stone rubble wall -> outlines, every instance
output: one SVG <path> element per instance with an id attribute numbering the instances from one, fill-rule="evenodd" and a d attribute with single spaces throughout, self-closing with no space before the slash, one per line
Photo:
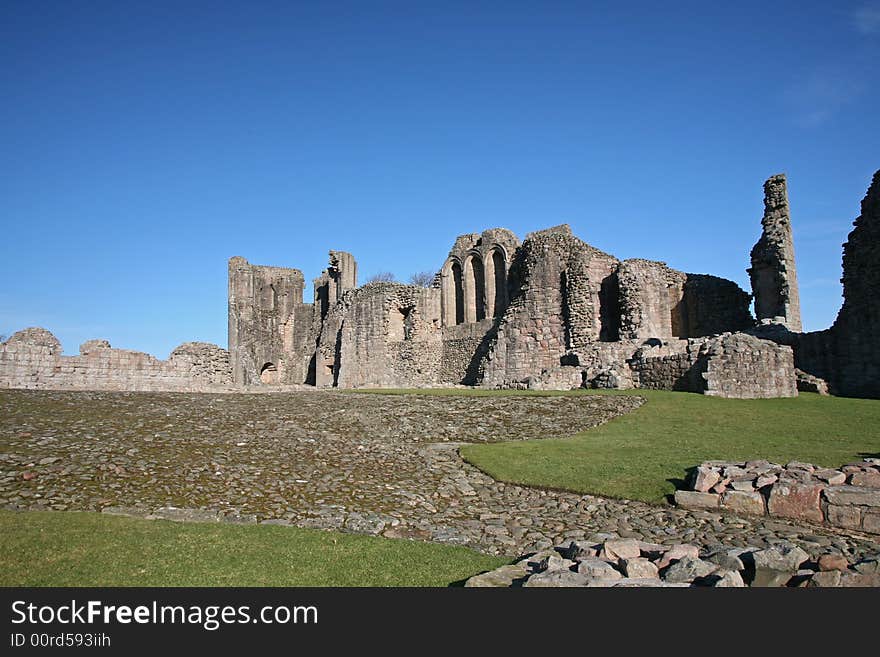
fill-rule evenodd
<path id="1" fill-rule="evenodd" d="M 277 372 L 277 382 L 284 384 L 303 384 L 303 363 L 295 357 L 294 341 L 297 334 L 310 333 L 312 325 L 295 326 L 296 309 L 303 305 L 304 277 L 298 269 L 253 265 L 241 257 L 232 257 L 228 264 L 228 340 L 234 383 L 241 386 L 260 384 L 262 368 L 271 363 Z"/>
<path id="2" fill-rule="evenodd" d="M 636 387 L 696 392 L 708 395 L 732 398 L 758 398 L 793 397 L 797 395 L 797 388 L 792 348 L 742 333 L 726 333 L 719 336 L 666 342 L 655 346 L 647 345 L 638 349 L 629 363 L 635 374 Z"/>
<path id="3" fill-rule="evenodd" d="M 785 542 L 765 548 L 718 545 L 705 549 L 689 544 L 662 545 L 598 532 L 586 540 L 574 541 L 527 555 L 513 563 L 469 578 L 464 585 L 470 588 L 524 587 L 550 588 L 569 587 L 596 588 L 619 588 L 648 587 L 671 588 L 715 587 L 738 588 L 805 587 L 812 588 L 863 587 L 880 587 L 880 556 L 869 556 L 852 563 L 843 555 L 829 552 L 814 559 L 798 545 Z"/>
<path id="4" fill-rule="evenodd" d="M 369 387 L 422 387 L 436 384 L 442 353 L 442 335 L 439 321 L 440 291 L 435 288 L 426 288 L 396 283 L 373 283 L 352 291 L 346 300 L 346 308 L 339 336 L 339 369 L 337 385 L 346 388 Z"/>
<path id="5" fill-rule="evenodd" d="M 228 352 L 213 344 L 194 342 L 182 344 L 164 361 L 142 352 L 111 348 L 107 340 L 90 340 L 80 346 L 80 356 L 63 356 L 59 340 L 47 330 L 34 327 L 17 332 L 6 343 L 0 343 L 0 388 L 71 390 L 178 391 L 185 392 L 220 391 L 231 390 L 232 374 Z"/>
<path id="6" fill-rule="evenodd" d="M 481 377 L 481 370 L 474 371 L 472 367 L 474 359 L 493 324 L 493 319 L 486 319 L 478 322 L 442 327 L 442 348 L 438 376 L 438 382 L 445 384 L 474 384 L 477 377 Z"/>
<path id="7" fill-rule="evenodd" d="M 783 173 L 771 177 L 764 183 L 764 214 L 762 220 L 762 235 L 751 251 L 751 267 L 748 271 L 755 300 L 757 321 L 767 320 L 782 324 L 792 331 L 801 333 L 802 327 L 798 285 L 786 178 Z"/>
<path id="8" fill-rule="evenodd" d="M 762 323 L 749 331 L 759 337 L 793 347 L 795 355 L 795 366 L 803 372 L 826 382 L 830 394 L 853 397 L 880 398 L 880 351 L 876 347 L 876 340 L 880 332 L 880 305 L 877 294 L 880 284 L 880 171 L 876 171 L 861 205 L 861 213 L 853 223 L 854 227 L 844 245 L 843 266 L 843 290 L 844 302 L 832 327 L 822 331 L 803 333 L 770 319 L 764 319 Z"/>
<path id="9" fill-rule="evenodd" d="M 611 275 L 616 259 L 588 245 L 572 235 L 569 226 L 560 226 L 528 235 L 510 269 L 510 285 L 513 295 L 484 356 L 482 385 L 489 387 L 520 387 L 524 380 L 560 366 L 560 358 L 566 351 L 598 340 L 602 331 L 601 293 L 603 280 Z M 597 273 L 597 280 L 590 279 Z"/>
<path id="10" fill-rule="evenodd" d="M 868 458 L 861 462 L 847 464 L 838 469 L 822 468 L 809 463 L 791 462 L 784 466 L 761 460 L 743 462 L 707 461 L 696 468 L 688 482 L 689 490 L 676 490 L 675 500 L 678 505 L 690 509 L 728 510 L 733 513 L 758 516 L 767 515 L 804 521 L 873 534 L 880 534 L 880 458 Z"/>
<path id="11" fill-rule="evenodd" d="M 835 343 L 835 394 L 858 397 L 880 398 L 880 352 L 877 348 L 877 338 L 880 333 L 880 304 L 877 299 L 880 288 L 880 171 L 877 171 L 861 204 L 861 215 L 854 220 L 854 227 L 844 245 L 843 266 L 843 287 L 844 303 L 831 330 Z"/>

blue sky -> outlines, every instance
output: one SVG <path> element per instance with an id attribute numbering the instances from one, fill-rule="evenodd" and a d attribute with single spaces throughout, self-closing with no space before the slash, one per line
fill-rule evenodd
<path id="1" fill-rule="evenodd" d="M 499 226 L 525 233 L 567 221 L 580 238 L 617 256 L 663 260 L 679 270 L 730 277 L 748 290 L 748 252 L 760 233 L 763 180 L 780 171 L 788 174 L 805 328 L 813 330 L 830 326 L 841 303 L 840 251 L 879 159 L 880 2 L 435 2 L 56 2 L 4 0 L 0 5 L 0 334 L 39 324 L 54 331 L 70 354 L 87 338 L 105 338 L 118 347 L 148 351 L 164 358 L 181 341 L 205 340 L 226 346 L 226 262 L 234 254 L 256 263 L 300 268 L 308 281 L 321 274 L 329 248 L 354 252 L 362 277 L 389 270 L 405 281 L 413 272 L 438 269 L 457 235 Z"/>

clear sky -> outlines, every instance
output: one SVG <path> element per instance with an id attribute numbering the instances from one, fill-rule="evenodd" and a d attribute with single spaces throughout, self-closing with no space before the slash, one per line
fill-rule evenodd
<path id="1" fill-rule="evenodd" d="M 163 358 L 181 341 L 202 340 L 226 345 L 226 265 L 233 254 L 257 263 L 300 268 L 309 283 L 326 265 L 328 249 L 349 250 L 358 259 L 361 278 L 386 270 L 405 281 L 413 272 L 439 269 L 457 234 L 504 226 L 520 235 L 566 221 L 581 239 L 620 258 L 654 258 L 686 272 L 717 274 L 748 288 L 748 252 L 760 234 L 763 180 L 780 171 L 788 174 L 805 329 L 830 326 L 841 303 L 841 249 L 880 157 L 880 4 L 872 0 L 829 2 L 449 2 L 78 2 L 2 0 L 0 15 L 0 334 L 39 324 L 56 333 L 68 354 L 87 338 L 107 338 L 114 346 L 147 351 Z"/>

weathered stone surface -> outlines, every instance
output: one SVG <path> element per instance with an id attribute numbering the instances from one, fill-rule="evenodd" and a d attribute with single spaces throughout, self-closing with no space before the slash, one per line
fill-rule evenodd
<path id="1" fill-rule="evenodd" d="M 605 542 L 603 547 L 604 551 L 608 558 L 613 560 L 620 559 L 631 559 L 638 558 L 641 553 L 638 540 L 632 539 L 613 539 Z"/>
<path id="2" fill-rule="evenodd" d="M 689 583 L 702 578 L 707 577 L 718 570 L 718 566 L 712 563 L 698 558 L 688 557 L 684 557 L 670 565 L 664 574 L 665 581 L 675 583 Z"/>
<path id="3" fill-rule="evenodd" d="M 838 470 L 828 469 L 818 469 L 813 472 L 814 477 L 824 481 L 830 485 L 838 485 L 846 483 L 846 474 Z"/>
<path id="4" fill-rule="evenodd" d="M 765 515 L 765 501 L 761 493 L 755 492 L 742 492 L 735 490 L 725 492 L 721 500 L 721 507 L 736 513 L 761 516 Z"/>
<path id="5" fill-rule="evenodd" d="M 841 572 L 838 570 L 827 570 L 829 571 L 818 572 L 813 575 L 807 583 L 808 588 L 818 587 L 822 588 L 837 587 L 841 586 Z"/>
<path id="6" fill-rule="evenodd" d="M 691 509 L 717 509 L 720 505 L 720 495 L 712 493 L 705 493 L 692 491 L 676 490 L 674 496 L 676 504 L 684 508 Z"/>
<path id="7" fill-rule="evenodd" d="M 514 564 L 501 567 L 492 571 L 471 577 L 465 583 L 465 587 L 487 588 L 508 587 L 512 586 L 515 581 L 522 579 L 529 574 L 529 570 L 523 566 Z"/>
<path id="8" fill-rule="evenodd" d="M 622 565 L 624 573 L 627 578 L 657 578 L 658 574 L 658 570 L 657 566 L 647 559 L 643 558 L 622 559 Z"/>
<path id="9" fill-rule="evenodd" d="M 763 231 L 761 237 L 751 251 L 751 267 L 748 271 L 755 300 L 756 316 L 759 321 L 766 320 L 782 324 L 792 331 L 798 332 L 802 330 L 798 288 L 786 178 L 784 174 L 778 174 L 769 178 L 764 185 L 764 215 L 762 221 Z"/>
<path id="10" fill-rule="evenodd" d="M 862 524 L 862 513 L 860 508 L 855 506 L 844 506 L 829 504 L 827 507 L 827 519 L 830 524 L 848 529 L 860 529 Z"/>
<path id="11" fill-rule="evenodd" d="M 698 547 L 694 545 L 684 544 L 676 544 L 669 548 L 663 555 L 657 565 L 659 569 L 665 568 L 676 561 L 686 558 L 697 559 L 700 552 Z"/>
<path id="12" fill-rule="evenodd" d="M 703 492 L 707 492 L 716 484 L 720 481 L 721 477 L 720 473 L 713 469 L 703 466 L 699 466 L 696 471 L 695 480 L 693 486 L 693 491 Z"/>
<path id="13" fill-rule="evenodd" d="M 709 585 L 715 587 L 723 587 L 742 588 L 746 586 L 742 577 L 737 570 L 719 570 L 708 577 Z"/>
<path id="14" fill-rule="evenodd" d="M 873 507 L 880 507 L 880 489 L 852 486 L 836 486 L 826 488 L 824 493 L 830 505 L 855 505 Z"/>
<path id="15" fill-rule="evenodd" d="M 802 484 L 780 480 L 773 485 L 768 501 L 768 510 L 770 514 L 782 517 L 821 523 L 824 519 L 820 504 L 820 496 L 824 488 L 823 485 Z"/>
<path id="16" fill-rule="evenodd" d="M 581 573 L 564 570 L 553 570 L 532 575 L 523 583 L 523 587 L 583 587 L 588 586 L 591 578 Z"/>
<path id="17" fill-rule="evenodd" d="M 849 565 L 847 559 L 841 555 L 837 554 L 826 554 L 821 556 L 820 556 L 817 563 L 820 571 L 846 571 Z"/>
<path id="18" fill-rule="evenodd" d="M 851 475 L 848 483 L 854 486 L 876 488 L 880 488 L 880 472 L 859 472 Z M 845 476 L 844 479 L 829 483 L 842 484 L 845 480 Z"/>
<path id="19" fill-rule="evenodd" d="M 577 570 L 580 573 L 592 579 L 606 580 L 614 580 L 622 578 L 623 575 L 609 563 L 601 559 L 588 557 L 583 559 L 578 563 Z"/>
<path id="20" fill-rule="evenodd" d="M 756 567 L 763 567 L 783 569 L 787 569 L 795 572 L 810 556 L 801 548 L 795 545 L 788 543 L 773 546 L 767 549 L 755 551 L 751 553 Z"/>

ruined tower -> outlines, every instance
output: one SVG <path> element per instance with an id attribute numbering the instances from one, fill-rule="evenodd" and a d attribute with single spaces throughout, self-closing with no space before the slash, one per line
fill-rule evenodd
<path id="1" fill-rule="evenodd" d="M 880 306 L 877 302 L 877 291 L 880 284 L 880 169 L 875 174 L 866 195 L 861 203 L 861 215 L 854 220 L 854 227 L 844 245 L 842 281 L 843 285 L 844 303 L 831 330 L 836 340 L 836 365 L 838 370 L 834 388 L 836 393 L 850 396 L 880 398 L 880 357 L 876 348 L 877 335 L 880 330 Z"/>
<path id="2" fill-rule="evenodd" d="M 793 332 L 802 332 L 799 295 L 786 178 L 784 174 L 777 174 L 769 178 L 764 185 L 764 214 L 762 219 L 763 233 L 751 252 L 751 267 L 748 271 L 755 302 L 755 314 L 759 322 L 766 320 L 784 325 Z"/>
<path id="3" fill-rule="evenodd" d="M 311 325 L 311 306 L 303 307 L 303 295 L 304 279 L 301 271 L 287 268 L 253 265 L 240 256 L 229 259 L 228 284 L 228 338 L 233 380 L 236 385 L 273 384 L 290 382 L 301 383 L 305 377 L 301 363 L 290 356 L 299 351 L 297 341 L 301 341 Z"/>

